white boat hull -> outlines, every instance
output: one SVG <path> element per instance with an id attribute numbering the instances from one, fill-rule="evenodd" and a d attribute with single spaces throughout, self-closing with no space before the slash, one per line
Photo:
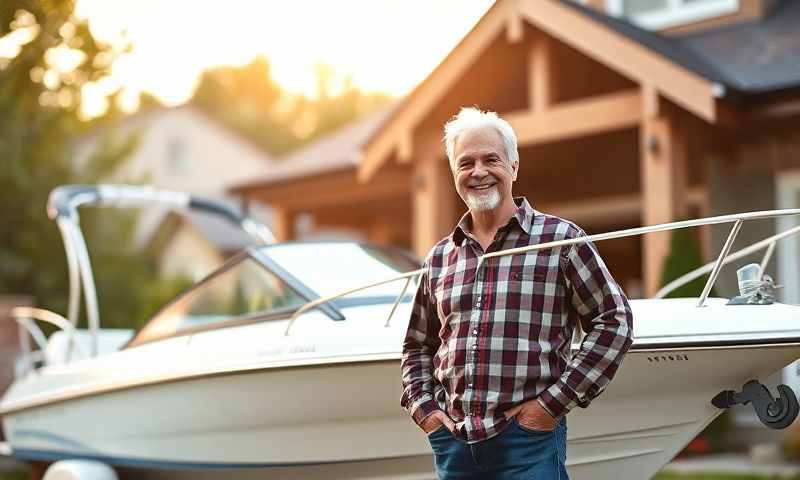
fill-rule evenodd
<path id="1" fill-rule="evenodd" d="M 52 460 L 72 457 L 95 458 L 118 466 L 136 467 L 136 478 L 143 478 L 144 469 L 154 478 L 217 478 L 223 468 L 227 478 L 434 478 L 430 448 L 424 436 L 400 408 L 399 358 L 385 355 L 381 358 L 339 363 L 254 369 L 243 372 L 190 377 L 84 396 L 5 414 L 4 429 L 16 456 L 25 459 Z M 708 402 L 720 390 L 737 389 L 747 380 L 763 378 L 800 357 L 800 344 L 786 345 L 639 351 L 630 352 L 611 387 L 586 410 L 576 409 L 568 415 L 568 468 L 572 479 L 650 478 L 720 412 Z"/>

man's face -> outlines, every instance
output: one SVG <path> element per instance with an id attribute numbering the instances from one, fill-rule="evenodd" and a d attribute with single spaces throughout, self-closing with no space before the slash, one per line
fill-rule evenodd
<path id="1" fill-rule="evenodd" d="M 471 211 L 493 210 L 501 205 L 505 198 L 512 197 L 512 184 L 516 180 L 518 164 L 509 164 L 502 136 L 494 128 L 486 127 L 466 131 L 460 134 L 456 142 L 454 150 L 454 160 L 452 166 L 456 190 Z"/>

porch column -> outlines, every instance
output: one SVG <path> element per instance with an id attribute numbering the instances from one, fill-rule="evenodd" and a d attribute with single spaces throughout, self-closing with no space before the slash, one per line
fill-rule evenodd
<path id="1" fill-rule="evenodd" d="M 414 178 L 412 184 L 412 243 L 413 249 L 422 259 L 427 254 L 432 246 L 453 229 L 452 220 L 455 216 L 455 200 L 453 178 L 447 160 L 437 155 L 431 155 L 418 159 L 414 164 Z"/>
<path id="2" fill-rule="evenodd" d="M 295 226 L 296 213 L 285 207 L 276 206 L 272 206 L 273 215 L 272 226 L 272 232 L 278 242 L 282 242 L 292 240 L 295 238 L 295 233 L 294 224 Z"/>
<path id="3" fill-rule="evenodd" d="M 368 236 L 369 242 L 378 245 L 384 245 L 388 246 L 392 244 L 393 234 L 394 229 L 390 219 L 377 218 L 371 222 L 368 228 Z"/>
<path id="4" fill-rule="evenodd" d="M 687 145 L 685 133 L 676 118 L 659 107 L 655 92 L 649 92 L 651 98 L 644 101 L 647 110 L 640 127 L 640 157 L 641 167 L 642 225 L 666 223 L 685 218 L 688 213 Z M 667 232 L 647 234 L 643 236 L 643 267 L 645 296 L 652 296 L 659 289 L 664 260 L 668 254 L 671 235 Z"/>

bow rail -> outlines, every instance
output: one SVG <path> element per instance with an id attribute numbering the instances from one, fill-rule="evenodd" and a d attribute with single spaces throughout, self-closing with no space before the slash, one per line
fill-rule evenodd
<path id="1" fill-rule="evenodd" d="M 594 242 L 701 226 L 730 223 L 734 224 L 721 251 L 716 260 L 676 280 L 663 288 L 655 298 L 660 298 L 676 288 L 710 271 L 711 273 L 698 300 L 697 307 L 703 307 L 723 265 L 763 248 L 769 248 L 761 264 L 762 273 L 771 255 L 777 241 L 800 232 L 800 226 L 793 228 L 772 236 L 733 254 L 730 251 L 742 225 L 746 221 L 800 215 L 800 209 L 782 209 L 776 210 L 758 211 L 694 219 L 621 230 L 543 243 L 493 252 L 481 256 L 478 260 L 478 269 L 486 259 L 589 242 Z M 353 293 L 400 280 L 408 279 L 402 293 L 397 298 L 385 323 L 386 328 L 390 326 L 390 321 L 412 278 L 423 273 L 425 269 L 419 269 L 387 279 L 353 288 L 306 303 L 291 316 L 285 330 L 285 335 L 289 335 L 291 328 L 299 316 L 310 309 Z"/>

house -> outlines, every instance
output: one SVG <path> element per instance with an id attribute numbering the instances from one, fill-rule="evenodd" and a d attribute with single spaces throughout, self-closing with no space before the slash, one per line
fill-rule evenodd
<path id="1" fill-rule="evenodd" d="M 363 146 L 387 120 L 398 105 L 392 104 L 353 122 L 287 155 L 273 168 L 244 182 L 232 185 L 229 192 L 247 198 L 249 204 L 268 204 L 273 214 L 273 233 L 279 240 L 323 238 L 349 238 L 387 245 L 408 245 L 410 238 L 407 226 L 410 221 L 406 180 L 394 183 L 392 175 L 382 175 L 374 182 L 360 183 L 355 181 Z"/>
<path id="2" fill-rule="evenodd" d="M 307 169 L 289 178 L 239 183 L 230 192 L 273 206 L 281 239 L 296 238 L 295 221 L 298 216 L 360 232 L 364 238 L 408 246 L 421 256 L 450 230 L 465 209 L 455 193 L 440 139 L 442 124 L 462 106 L 475 105 L 498 112 L 511 122 L 519 137 L 521 165 L 515 193 L 527 196 L 537 209 L 573 220 L 591 233 L 668 222 L 678 219 L 744 211 L 798 206 L 800 159 L 800 47 L 800 3 L 792 1 L 750 0 L 603 1 L 499 0 L 431 74 L 360 141 L 358 160 L 331 174 L 325 162 L 337 163 L 340 152 L 333 148 L 318 148 L 318 170 Z M 651 295 L 658 289 L 663 263 L 669 249 L 668 232 L 598 243 L 605 260 L 631 296 Z M 699 228 L 698 237 L 705 259 L 717 254 L 730 226 Z M 743 227 L 737 247 L 775 232 L 772 222 L 751 222 Z M 796 268 L 777 273 L 789 299 L 800 300 L 800 282 Z M 798 246 L 787 242 L 779 247 L 780 265 L 798 265 Z M 735 288 L 735 277 L 729 268 L 718 283 L 718 293 L 731 294 Z"/>
<path id="3" fill-rule="evenodd" d="M 110 129 L 96 131 L 80 139 L 77 145 L 78 159 L 86 159 L 110 137 L 122 139 L 135 135 L 138 141 L 136 150 L 109 181 L 116 182 L 143 181 L 159 188 L 181 191 L 232 203 L 233 199 L 225 192 L 228 186 L 262 174 L 274 166 L 274 159 L 242 136 L 192 105 L 188 104 L 171 108 L 154 108 L 128 116 Z M 157 208 L 149 208 L 142 211 L 135 241 L 138 246 L 158 243 L 160 271 L 166 276 L 181 275 L 197 280 L 221 264 L 225 257 L 249 244 L 249 239 L 223 221 L 210 218 L 202 214 L 192 214 L 183 217 Z M 260 220 L 269 224 L 269 210 L 254 208 L 253 213 Z"/>

